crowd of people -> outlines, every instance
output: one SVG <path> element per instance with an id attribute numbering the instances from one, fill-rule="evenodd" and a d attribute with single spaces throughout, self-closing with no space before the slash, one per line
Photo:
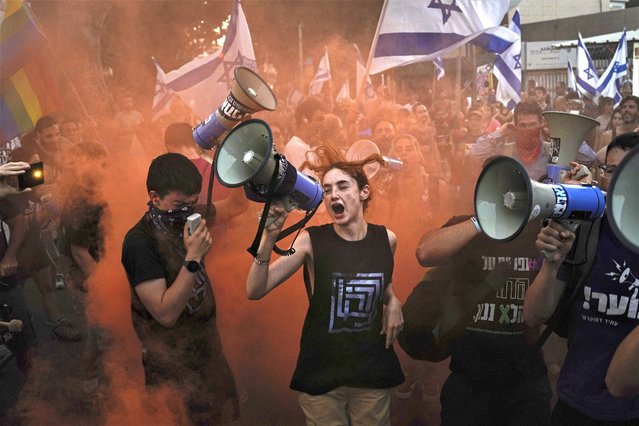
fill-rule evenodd
<path id="1" fill-rule="evenodd" d="M 401 104 L 381 86 L 374 100 L 335 102 L 312 96 L 272 112 L 256 113 L 271 127 L 274 146 L 294 167 L 320 181 L 325 198 L 315 217 L 293 242 L 293 255 L 271 259 L 274 243 L 290 213 L 276 202 L 269 211 L 271 217 L 252 263 L 232 266 L 246 271 L 246 297 L 259 300 L 303 268 L 309 303 L 291 388 L 299 392 L 299 403 L 308 424 L 390 424 L 392 398 L 408 398 L 417 387 L 441 399 L 441 425 L 639 424 L 639 380 L 631 372 L 633 355 L 637 350 L 636 319 L 586 308 L 589 293 L 580 294 L 572 303 L 582 312 L 568 346 L 566 362 L 532 346 L 574 278 L 564 260 L 577 236 L 556 222 L 531 221 L 515 240 L 503 244 L 485 237 L 474 215 L 473 192 L 483 165 L 500 154 L 519 161 L 532 180 L 544 177 L 549 160 L 551 132 L 542 115 L 548 111 L 571 112 L 596 119 L 601 125 L 586 136 L 566 180 L 584 164 L 589 171 L 583 179 L 598 180 L 604 189 L 623 156 L 639 142 L 639 97 L 627 94 L 615 109 L 612 98 L 600 98 L 596 104 L 559 84 L 551 91 L 531 82 L 513 112 L 496 101 L 490 91 L 475 99 L 443 93 L 422 98 L 419 92 L 403 93 Z M 141 343 L 146 388 L 169 386 L 181 392 L 175 417 L 186 424 L 241 424 L 240 397 L 217 327 L 214 285 L 216 270 L 207 270 L 206 258 L 224 255 L 215 246 L 234 242 L 213 240 L 210 233 L 220 225 L 244 231 L 255 224 L 256 207 L 248 202 L 241 189 L 228 189 L 213 180 L 213 198 L 208 197 L 212 155 L 197 149 L 190 132 L 199 122 L 176 104 L 172 113 L 150 124 L 136 108 L 133 95 L 119 96 L 120 111 L 110 120 L 77 119 L 66 113 L 40 117 L 33 131 L 22 136 L 8 163 L 0 166 L 0 321 L 22 320 L 22 331 L 0 334 L 0 357 L 13 358 L 27 376 L 37 338 L 29 312 L 40 308 L 27 303 L 21 288 L 29 278 L 36 284 L 53 335 L 62 341 L 85 340 L 83 359 L 83 391 L 89 396 L 99 387 L 101 356 L 112 347 L 113 332 L 89 317 L 82 327 L 67 320 L 58 303 L 56 288 L 70 287 L 81 306 L 92 289 L 86 285 L 104 255 L 104 240 L 111 221 L 109 198 L 104 190 L 105 173 L 122 174 L 131 163 L 147 166 L 146 187 L 129 189 L 146 195 L 148 209 L 121 241 L 121 264 L 130 285 L 132 325 Z M 443 271 L 453 290 L 464 295 L 490 278 L 500 263 L 507 263 L 504 284 L 472 300 L 450 345 L 450 373 L 443 384 L 435 363 L 414 360 L 394 344 L 405 326 L 401 305 L 425 272 Z M 596 263 L 586 279 L 587 290 L 608 293 L 610 265 L 622 264 L 638 276 L 639 258 L 613 237 L 604 215 Z M 37 161 L 44 162 L 46 183 L 23 191 L 15 189 L 15 179 Z M 189 233 L 185 219 L 199 211 L 203 220 Z M 613 297 L 630 298 L 631 291 L 618 288 Z M 554 257 L 541 259 L 541 249 L 554 251 Z M 391 160 L 402 167 L 388 167 Z"/>

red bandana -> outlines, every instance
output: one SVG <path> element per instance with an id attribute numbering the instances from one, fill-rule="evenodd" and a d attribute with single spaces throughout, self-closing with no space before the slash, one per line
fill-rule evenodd
<path id="1" fill-rule="evenodd" d="M 524 164 L 532 164 L 538 157 L 541 151 L 542 144 L 541 141 L 541 127 L 528 129 L 517 129 L 516 139 L 516 143 L 515 145 L 517 154 Z"/>

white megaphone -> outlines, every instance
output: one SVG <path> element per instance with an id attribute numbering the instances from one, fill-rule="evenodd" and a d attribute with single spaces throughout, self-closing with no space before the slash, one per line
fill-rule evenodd
<path id="1" fill-rule="evenodd" d="M 627 154 L 618 166 L 613 176 L 608 190 L 607 201 L 608 218 L 612 229 L 617 238 L 626 246 L 635 252 L 639 254 L 639 190 L 637 189 L 639 185 L 639 147 L 635 147 Z"/>
<path id="2" fill-rule="evenodd" d="M 599 125 L 599 122 L 589 117 L 573 113 L 551 111 L 542 113 L 542 114 L 549 127 L 551 136 L 551 150 L 550 159 L 547 169 L 547 175 L 551 183 L 562 182 L 564 173 L 570 170 L 569 163 L 575 160 L 580 147 L 585 137 L 590 130 Z"/>
<path id="3" fill-rule="evenodd" d="M 271 198 L 283 201 L 287 210 L 291 211 L 296 208 L 302 210 L 310 211 L 314 209 L 322 202 L 323 192 L 321 185 L 313 179 L 300 172 L 281 155 L 275 150 L 271 129 L 263 120 L 252 119 L 244 122 L 234 128 L 227 136 L 221 144 L 215 163 L 215 170 L 219 180 L 224 186 L 235 187 L 244 186 L 247 198 L 257 202 L 267 202 L 271 193 Z M 277 176 L 273 176 L 277 165 Z"/>
<path id="4" fill-rule="evenodd" d="M 605 209 L 605 194 L 595 186 L 545 184 L 531 180 L 523 166 L 512 158 L 500 156 L 490 161 L 483 169 L 476 183 L 474 201 L 476 216 L 482 230 L 489 238 L 499 241 L 510 241 L 520 234 L 528 222 L 536 218 L 557 220 L 567 224 L 583 221 L 592 221 L 602 216 Z"/>
<path id="5" fill-rule="evenodd" d="M 346 159 L 349 161 L 359 161 L 364 159 L 371 155 L 382 155 L 377 145 L 369 140 L 363 139 L 355 142 L 351 145 L 346 154 Z M 392 171 L 399 171 L 403 169 L 403 162 L 398 158 L 386 156 L 382 156 L 386 167 L 387 167 Z M 363 169 L 368 179 L 372 179 L 374 175 L 379 171 L 380 164 L 375 162 L 364 165 Z"/>
<path id="6" fill-rule="evenodd" d="M 277 101 L 275 96 L 268 84 L 257 74 L 248 68 L 239 66 L 234 69 L 235 81 L 226 99 L 219 108 L 212 113 L 206 120 L 194 128 L 193 137 L 197 144 L 204 149 L 212 149 L 220 136 L 232 128 L 245 116 L 263 110 L 272 111 L 276 109 Z"/>

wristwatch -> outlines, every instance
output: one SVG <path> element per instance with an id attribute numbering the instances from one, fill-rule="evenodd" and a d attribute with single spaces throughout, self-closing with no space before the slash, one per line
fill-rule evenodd
<path id="1" fill-rule="evenodd" d="M 194 273 L 199 271 L 200 269 L 200 263 L 196 261 L 192 260 L 184 260 L 183 265 L 188 271 Z"/>

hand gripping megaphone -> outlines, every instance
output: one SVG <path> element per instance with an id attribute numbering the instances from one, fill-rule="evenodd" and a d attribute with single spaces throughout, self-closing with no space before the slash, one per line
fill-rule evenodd
<path id="1" fill-rule="evenodd" d="M 289 211 L 295 208 L 308 211 L 314 209 L 322 202 L 323 192 L 320 183 L 300 172 L 275 150 L 270 127 L 262 120 L 250 119 L 235 127 L 227 136 L 220 147 L 215 164 L 216 171 L 218 178 L 222 184 L 228 187 L 236 187 L 243 186 L 249 199 L 259 202 L 267 202 L 270 193 L 272 198 L 282 200 Z M 276 167 L 278 172 L 274 175 Z"/>
<path id="2" fill-rule="evenodd" d="M 607 201 L 608 218 L 612 229 L 617 238 L 626 246 L 635 252 L 639 254 L 639 190 L 637 189 L 639 185 L 639 147 L 635 147 L 625 156 L 618 166 L 613 176 L 608 190 Z"/>
<path id="3" fill-rule="evenodd" d="M 232 128 L 245 116 L 263 110 L 272 111 L 276 109 L 277 103 L 276 97 L 267 83 L 258 75 L 248 68 L 239 66 L 234 69 L 235 80 L 233 86 L 226 99 L 219 108 L 212 113 L 205 121 L 196 126 L 193 132 L 193 138 L 200 147 L 207 150 L 212 149 L 220 136 Z"/>
<path id="4" fill-rule="evenodd" d="M 570 168 L 569 163 L 575 160 L 580 147 L 585 137 L 590 130 L 599 125 L 599 122 L 589 117 L 577 114 L 564 112 L 549 111 L 542 114 L 549 127 L 551 136 L 551 151 L 549 164 L 547 166 L 547 176 L 551 183 L 563 182 L 563 176 Z"/>
<path id="5" fill-rule="evenodd" d="M 355 142 L 351 145 L 346 153 L 346 159 L 349 161 L 354 161 L 363 160 L 369 156 L 376 154 L 381 156 L 381 153 L 378 146 L 373 141 L 362 139 Z M 385 166 L 389 168 L 392 171 L 399 171 L 403 170 L 403 163 L 401 159 L 387 156 L 382 156 Z M 368 179 L 372 179 L 379 170 L 380 164 L 376 162 L 364 165 L 364 171 Z"/>
<path id="6" fill-rule="evenodd" d="M 482 230 L 489 238 L 499 241 L 510 241 L 520 234 L 528 222 L 536 218 L 558 220 L 565 224 L 575 223 L 579 221 L 592 221 L 602 216 L 605 209 L 605 194 L 595 186 L 551 184 L 540 183 L 530 179 L 524 167 L 515 160 L 509 157 L 499 156 L 490 161 L 483 169 L 478 179 L 475 189 L 474 201 L 476 216 Z"/>
<path id="7" fill-rule="evenodd" d="M 296 224 L 279 233 L 278 241 L 296 230 L 300 230 L 310 219 L 323 199 L 323 191 L 321 185 L 313 179 L 300 172 L 281 155 L 275 149 L 270 127 L 262 120 L 250 119 L 235 127 L 227 136 L 219 148 L 215 163 L 215 169 L 221 184 L 230 187 L 243 186 L 247 197 L 253 201 L 265 203 L 257 233 L 252 245 L 248 250 L 253 256 L 257 256 L 257 251 L 264 228 L 268 223 L 268 211 L 272 201 L 280 200 L 289 212 L 296 208 L 307 211 L 305 217 Z M 286 251 L 274 246 L 273 250 L 280 255 L 290 255 L 295 251 L 292 246 Z"/>

